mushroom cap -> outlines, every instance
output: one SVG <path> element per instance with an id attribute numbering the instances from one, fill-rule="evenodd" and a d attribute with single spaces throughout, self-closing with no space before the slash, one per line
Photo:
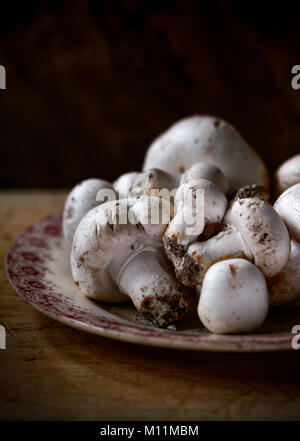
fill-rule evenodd
<path id="1" fill-rule="evenodd" d="M 98 191 L 104 189 L 113 189 L 112 185 L 108 182 L 103 180 L 91 178 L 83 181 L 74 187 L 69 194 L 66 200 L 63 213 L 63 221 L 62 225 L 63 231 L 63 235 L 65 242 L 68 246 L 71 246 L 75 231 L 79 223 L 86 213 L 96 206 L 100 204 L 96 199 Z"/>
<path id="2" fill-rule="evenodd" d="M 88 297 L 110 303 L 127 301 L 128 297 L 121 294 L 110 273 L 110 266 L 117 258 L 120 266 L 130 256 L 139 251 L 141 247 L 150 246 L 156 248 L 162 247 L 162 238 L 166 225 L 162 223 L 154 224 L 150 222 L 151 211 L 148 204 L 157 204 L 162 211 L 164 207 L 159 198 L 145 196 L 135 199 L 122 199 L 118 201 L 107 202 L 93 209 L 86 214 L 78 226 L 74 237 L 71 255 L 71 267 L 74 280 L 82 293 Z M 131 223 L 124 223 L 127 219 L 131 219 Z"/>
<path id="3" fill-rule="evenodd" d="M 225 194 L 227 194 L 229 188 L 227 180 L 224 175 L 222 171 L 215 165 L 211 163 L 205 162 L 198 162 L 190 167 L 189 169 L 185 171 L 181 177 L 180 185 L 189 181 L 189 180 L 201 178 L 212 182 Z"/>
<path id="4" fill-rule="evenodd" d="M 274 204 L 274 208 L 283 220 L 288 228 L 291 235 L 295 239 L 300 242 L 300 183 L 294 185 L 286 190 L 282 193 Z"/>
<path id="5" fill-rule="evenodd" d="M 209 268 L 204 278 L 198 308 L 198 314 L 204 326 L 214 333 L 223 334 L 245 332 L 250 331 L 260 326 L 267 316 L 269 306 L 269 302 L 266 282 L 263 275 L 257 267 L 245 259 L 230 259 L 216 263 Z"/>
<path id="6" fill-rule="evenodd" d="M 227 200 L 223 192 L 219 190 L 218 186 L 212 182 L 206 179 L 199 178 L 197 179 L 191 179 L 188 181 L 181 184 L 176 193 L 174 202 L 175 204 L 176 210 L 180 209 L 185 200 L 185 197 L 190 190 L 193 194 L 197 190 L 204 190 L 204 207 L 205 211 L 204 215 L 212 222 L 221 222 L 225 213 L 227 206 Z"/>
<path id="7" fill-rule="evenodd" d="M 224 223 L 233 224 L 239 231 L 243 239 L 253 254 L 255 265 L 262 271 L 264 275 L 270 277 L 280 272 L 286 264 L 290 253 L 290 239 L 288 231 L 283 221 L 270 204 L 258 198 L 246 198 L 235 200 L 227 212 L 224 218 Z"/>
<path id="8" fill-rule="evenodd" d="M 300 153 L 287 160 L 279 167 L 275 173 L 274 177 L 275 183 L 275 191 L 278 196 L 287 189 L 292 186 L 300 182 Z"/>
<path id="9" fill-rule="evenodd" d="M 177 188 L 179 183 L 180 175 L 171 173 L 157 168 L 153 168 L 140 173 L 135 177 L 130 190 L 130 196 L 136 196 L 140 195 L 144 193 L 151 194 L 152 190 L 157 190 L 166 189 L 170 191 Z"/>
<path id="10" fill-rule="evenodd" d="M 175 173 L 183 173 L 194 164 L 198 162 L 207 162 L 212 163 L 220 169 L 228 180 L 230 192 L 236 191 L 241 187 L 251 184 L 257 184 L 262 185 L 268 188 L 269 184 L 268 173 L 264 164 L 258 155 L 247 143 L 235 129 L 235 128 L 223 120 L 210 116 L 200 116 L 196 115 L 179 121 L 173 125 L 150 145 L 146 155 L 143 168 L 144 170 L 156 167 Z"/>
<path id="11" fill-rule="evenodd" d="M 270 296 L 270 300 L 271 304 L 275 306 L 290 302 L 295 300 L 300 297 L 300 244 L 293 239 L 291 242 L 291 252 L 287 263 L 283 270 L 275 276 L 267 279 L 267 283 Z"/>
<path id="12" fill-rule="evenodd" d="M 122 175 L 116 180 L 114 181 L 113 185 L 114 189 L 118 192 L 120 200 L 121 199 L 128 197 L 128 195 L 132 186 L 134 179 L 141 173 L 137 172 L 129 172 Z"/>
<path id="13" fill-rule="evenodd" d="M 146 193 L 150 194 L 152 190 L 159 189 L 157 190 L 166 189 L 170 191 L 175 190 L 181 185 L 187 183 L 192 180 L 199 179 L 203 179 L 212 182 L 221 192 L 226 193 L 228 192 L 228 183 L 224 175 L 220 169 L 213 164 L 205 162 L 201 162 L 193 165 L 181 175 L 176 173 L 172 173 L 158 168 L 152 168 L 138 174 L 133 181 L 130 191 L 130 196 L 137 196 Z"/>
<path id="14" fill-rule="evenodd" d="M 174 244 L 186 246 L 196 239 L 203 231 L 206 224 L 216 224 L 221 222 L 226 211 L 227 205 L 227 199 L 214 183 L 205 179 L 192 179 L 187 182 L 183 183 L 178 189 L 175 196 L 175 203 L 176 215 L 170 223 L 165 234 Z M 201 225 L 198 225 L 195 221 L 195 225 L 189 225 L 185 222 L 193 212 L 195 208 L 194 202 L 196 202 L 197 195 L 196 190 L 204 190 L 203 199 L 203 228 L 200 230 Z M 189 197 L 188 192 L 192 192 Z M 198 215 L 200 216 L 199 210 Z"/>

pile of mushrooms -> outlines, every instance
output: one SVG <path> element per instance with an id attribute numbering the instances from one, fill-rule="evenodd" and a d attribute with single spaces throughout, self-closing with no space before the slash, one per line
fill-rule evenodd
<path id="1" fill-rule="evenodd" d="M 146 315 L 159 327 L 167 327 L 179 321 L 198 301 L 197 313 L 203 325 L 213 333 L 239 333 L 252 331 L 262 324 L 271 308 L 293 301 L 300 296 L 300 154 L 286 161 L 275 173 L 270 197 L 270 182 L 267 169 L 258 155 L 229 123 L 212 116 L 192 116 L 176 123 L 154 141 L 147 151 L 142 172 L 128 172 L 112 183 L 98 179 L 89 179 L 76 186 L 67 197 L 63 214 L 63 226 L 64 246 L 70 249 L 70 259 L 73 278 L 82 295 L 109 304 L 131 301 L 137 310 Z M 202 197 L 203 223 L 192 226 L 186 222 L 186 215 L 197 214 L 199 193 Z M 153 205 L 159 209 L 159 216 L 151 217 Z M 171 198 L 171 204 L 166 204 L 164 190 Z M 189 193 L 192 198 L 187 202 Z"/>

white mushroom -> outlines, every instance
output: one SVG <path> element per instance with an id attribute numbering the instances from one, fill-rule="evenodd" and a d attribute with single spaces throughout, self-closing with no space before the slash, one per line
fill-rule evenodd
<path id="1" fill-rule="evenodd" d="M 119 199 L 127 198 L 133 182 L 135 179 L 140 173 L 138 172 L 129 172 L 122 175 L 115 181 L 114 180 L 113 186 L 116 191 L 119 195 Z"/>
<path id="2" fill-rule="evenodd" d="M 210 235 L 212 232 L 216 223 L 220 223 L 226 210 L 227 204 L 226 198 L 222 191 L 227 191 L 228 187 L 227 181 L 219 168 L 209 163 L 195 164 L 182 175 L 171 173 L 158 169 L 150 169 L 138 175 L 132 185 L 130 192 L 130 196 L 136 196 L 144 194 L 154 195 L 168 198 L 169 203 L 173 203 L 175 194 L 175 204 L 176 214 L 169 226 L 168 233 L 177 244 L 186 244 L 198 237 L 203 231 L 204 227 L 210 225 L 211 232 L 208 227 L 205 232 Z M 202 230 L 199 230 L 199 225 L 195 225 L 195 230 L 192 235 L 187 235 L 187 229 L 191 230 L 191 226 L 179 221 L 185 213 L 187 217 L 192 218 L 192 211 L 196 209 L 197 190 L 204 190 L 204 196 L 205 216 Z M 189 206 L 185 205 L 189 190 L 193 195 L 193 204 Z M 161 190 L 167 190 L 166 195 Z M 157 194 L 154 190 L 158 190 Z"/>
<path id="3" fill-rule="evenodd" d="M 256 329 L 262 324 L 268 314 L 269 302 L 266 282 L 263 275 L 257 267 L 245 259 L 231 259 L 219 262 L 211 266 L 207 272 L 204 279 L 198 307 L 198 314 L 205 327 L 214 333 L 223 334 L 246 332 Z"/>
<path id="4" fill-rule="evenodd" d="M 173 125 L 163 134 L 156 139 L 149 148 L 145 158 L 143 169 L 145 170 L 157 167 L 173 173 L 183 173 L 194 164 L 198 162 L 208 162 L 213 164 L 220 168 L 229 182 L 229 190 L 233 192 L 246 185 L 253 184 L 257 184 L 268 188 L 269 184 L 268 174 L 265 166 L 258 155 L 232 126 L 223 120 L 210 116 L 193 116 L 177 122 Z"/>
<path id="5" fill-rule="evenodd" d="M 62 225 L 64 241 L 67 247 L 71 247 L 72 242 L 75 231 L 79 223 L 86 213 L 102 202 L 97 201 L 97 194 L 99 190 L 108 189 L 114 190 L 113 189 L 112 185 L 106 181 L 98 179 L 89 179 L 83 181 L 74 187 L 69 194 L 66 200 L 63 213 L 63 220 Z"/>
<path id="6" fill-rule="evenodd" d="M 207 162 L 198 162 L 186 170 L 182 175 L 180 181 L 180 185 L 189 181 L 195 179 L 201 178 L 209 181 L 215 184 L 222 193 L 227 194 L 229 189 L 228 182 L 223 173 L 217 166 L 211 163 Z"/>
<path id="7" fill-rule="evenodd" d="M 274 277 L 267 280 L 268 285 L 271 298 L 271 304 L 278 305 L 292 301 L 300 296 L 300 213 L 300 182 L 290 187 L 282 193 L 274 204 L 274 208 L 284 221 L 293 239 L 291 242 L 291 251 L 288 262 L 282 271 Z"/>
<path id="8" fill-rule="evenodd" d="M 166 190 L 170 191 L 178 187 L 181 176 L 182 175 L 170 173 L 160 169 L 156 168 L 152 168 L 138 174 L 133 181 L 130 191 L 130 196 L 137 196 L 143 194 L 154 194 L 154 190 L 168 189 Z"/>
<path id="9" fill-rule="evenodd" d="M 300 183 L 292 186 L 282 193 L 274 204 L 274 208 L 284 221 L 288 228 L 292 237 L 296 239 L 300 243 Z"/>
<path id="10" fill-rule="evenodd" d="M 278 274 L 273 277 L 267 279 L 267 283 L 270 296 L 270 304 L 276 306 L 293 301 L 300 297 L 300 244 L 293 239 L 291 242 L 291 252 L 287 263 L 283 270 Z"/>
<path id="11" fill-rule="evenodd" d="M 170 247 L 186 246 L 198 238 L 199 235 L 203 233 L 204 229 L 207 225 L 214 226 L 221 223 L 227 207 L 227 199 L 214 183 L 205 179 L 193 179 L 182 184 L 178 189 L 175 196 L 175 215 L 168 227 L 165 234 L 164 239 Z M 200 206 L 201 190 L 203 190 L 203 207 Z M 189 224 L 193 219 L 193 212 L 195 212 L 195 222 L 194 225 Z M 202 224 L 200 216 L 203 215 Z M 198 219 L 196 216 L 198 214 Z"/>
<path id="12" fill-rule="evenodd" d="M 187 286 L 194 286 L 202 282 L 205 273 L 212 264 L 221 260 L 240 257 L 253 261 L 264 275 L 270 277 L 279 273 L 287 263 L 290 252 L 290 238 L 285 224 L 270 204 L 257 197 L 252 198 L 239 198 L 234 201 L 224 217 L 224 230 L 204 242 L 194 242 L 187 248 L 175 246 L 165 239 L 165 245 L 168 256 L 174 264 L 177 277 Z"/>
<path id="13" fill-rule="evenodd" d="M 164 207 L 159 198 L 143 196 L 137 199 L 108 202 L 92 210 L 83 218 L 76 231 L 74 238 L 71 256 L 71 263 L 73 278 L 83 295 L 105 302 L 113 303 L 123 301 L 129 296 L 138 310 L 151 315 L 158 325 L 164 327 L 179 319 L 188 307 L 185 290 L 175 277 L 164 254 L 162 243 L 162 238 L 166 225 L 161 223 L 151 224 L 151 212 L 150 205 L 156 205 L 161 211 Z"/>
<path id="14" fill-rule="evenodd" d="M 275 187 L 275 191 L 278 196 L 287 189 L 292 186 L 300 182 L 300 153 L 299 155 L 294 156 L 283 163 L 277 170 L 274 177 Z"/>
<path id="15" fill-rule="evenodd" d="M 243 239 L 247 244 L 253 255 L 255 265 L 262 271 L 265 276 L 271 276 L 280 272 L 286 264 L 290 253 L 290 237 L 287 229 L 284 223 L 271 205 L 258 197 L 248 198 L 243 199 L 241 198 L 236 199 L 226 214 L 224 222 L 235 226 L 240 232 Z"/>
<path id="16" fill-rule="evenodd" d="M 155 190 L 166 189 L 170 191 L 175 190 L 181 185 L 191 180 L 201 178 L 213 182 L 218 188 L 222 192 L 226 194 L 228 191 L 228 183 L 224 175 L 220 169 L 213 164 L 205 162 L 197 163 L 188 169 L 185 173 L 181 174 L 168 172 L 157 168 L 152 168 L 137 174 L 131 184 L 130 193 L 131 196 L 137 196 L 145 193 L 150 194 Z"/>

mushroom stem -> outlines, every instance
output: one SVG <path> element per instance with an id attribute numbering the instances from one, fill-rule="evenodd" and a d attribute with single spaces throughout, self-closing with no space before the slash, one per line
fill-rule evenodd
<path id="1" fill-rule="evenodd" d="M 132 300 L 136 308 L 141 312 L 151 314 L 159 326 L 164 326 L 178 320 L 187 309 L 188 305 L 186 299 L 182 293 L 182 287 L 173 275 L 162 250 L 156 249 L 149 246 L 139 248 L 134 254 L 129 256 L 121 266 L 116 260 L 109 270 L 112 278 L 118 286 L 121 292 L 129 296 Z M 119 259 L 120 263 L 123 259 Z"/>
<path id="2" fill-rule="evenodd" d="M 190 245 L 186 254 L 184 254 L 180 263 L 174 259 L 174 251 L 170 255 L 175 266 L 177 276 L 186 286 L 194 286 L 202 283 L 204 275 L 211 265 L 219 261 L 231 258 L 244 258 L 249 260 L 253 260 L 253 255 L 237 229 L 230 224 L 226 229 L 215 236 L 203 242 L 196 242 Z"/>
<path id="3" fill-rule="evenodd" d="M 189 252 L 191 254 L 195 251 L 195 255 L 202 259 L 210 266 L 211 264 L 221 260 L 227 259 L 227 256 L 233 257 L 244 256 L 248 259 L 252 260 L 253 256 L 238 230 L 232 226 L 228 226 L 226 229 L 214 237 L 204 242 L 197 242 L 191 245 Z M 220 241 L 221 238 L 222 244 Z"/>

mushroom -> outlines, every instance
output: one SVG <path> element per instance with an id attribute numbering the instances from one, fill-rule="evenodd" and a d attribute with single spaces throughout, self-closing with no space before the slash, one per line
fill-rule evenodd
<path id="1" fill-rule="evenodd" d="M 274 178 L 274 182 L 275 192 L 277 196 L 278 196 L 290 187 L 300 182 L 300 154 L 294 156 L 286 161 L 279 167 L 275 173 Z"/>
<path id="2" fill-rule="evenodd" d="M 291 236 L 300 242 L 300 183 L 294 185 L 283 192 L 276 201 L 274 205 L 274 208 L 281 217 L 287 226 L 290 232 Z"/>
<path id="3" fill-rule="evenodd" d="M 266 282 L 262 273 L 255 265 L 244 259 L 237 258 L 218 262 L 211 266 L 204 277 L 202 289 L 198 306 L 198 315 L 205 327 L 214 333 L 221 334 L 226 334 L 252 331 L 261 325 L 267 316 L 269 306 L 269 302 Z"/>
<path id="4" fill-rule="evenodd" d="M 130 191 L 130 196 L 137 196 L 143 194 L 154 194 L 154 190 L 168 189 L 166 190 L 170 191 L 178 187 L 181 176 L 182 175 L 170 173 L 157 168 L 153 168 L 138 174 L 133 181 Z"/>
<path id="5" fill-rule="evenodd" d="M 287 264 L 280 273 L 271 278 L 267 279 L 271 302 L 271 304 L 276 306 L 293 301 L 300 296 L 300 213 L 300 182 L 290 187 L 282 193 L 274 204 L 274 208 L 281 217 L 287 226 L 292 238 L 291 245 L 291 252 Z"/>
<path id="6" fill-rule="evenodd" d="M 113 186 L 116 191 L 119 195 L 119 199 L 127 198 L 129 194 L 130 189 L 134 180 L 141 173 L 137 172 L 129 172 L 122 175 L 115 181 L 114 180 Z"/>
<path id="7" fill-rule="evenodd" d="M 170 237 L 177 243 L 188 244 L 187 239 L 186 230 L 191 227 L 179 222 L 184 212 L 192 215 L 196 202 L 196 194 L 197 190 L 204 190 L 204 195 L 205 215 L 203 229 L 199 229 L 199 225 L 195 225 L 195 232 L 189 240 L 191 241 L 197 237 L 202 233 L 205 226 L 209 224 L 213 224 L 221 222 L 227 207 L 227 200 L 222 191 L 227 191 L 228 187 L 226 179 L 220 169 L 214 165 L 209 163 L 196 163 L 182 175 L 171 173 L 158 169 L 150 169 L 138 175 L 133 183 L 130 193 L 133 196 L 144 194 L 152 194 L 156 189 L 160 190 L 164 189 L 168 190 L 167 196 L 170 196 L 170 202 L 173 201 L 174 191 L 175 189 L 175 204 L 176 214 L 168 229 Z M 184 203 L 187 201 L 189 192 L 194 198 L 194 204 L 188 206 Z M 164 197 L 161 193 L 155 195 Z M 180 184 L 179 188 L 175 188 Z"/>
<path id="8" fill-rule="evenodd" d="M 141 312 L 148 313 L 160 327 L 164 327 L 177 320 L 183 315 L 188 308 L 188 302 L 185 289 L 175 277 L 163 250 L 162 238 L 166 225 L 161 222 L 151 224 L 152 206 L 164 210 L 160 198 L 144 196 L 137 198 L 108 202 L 91 210 L 81 221 L 74 236 L 71 258 L 71 263 L 73 278 L 83 295 L 103 302 L 114 303 L 124 301 L 130 297 L 136 308 Z"/>
<path id="9" fill-rule="evenodd" d="M 155 190 L 167 189 L 168 191 L 177 190 L 178 186 L 191 180 L 200 178 L 208 180 L 214 183 L 218 188 L 218 189 L 224 193 L 228 193 L 228 182 L 220 169 L 213 164 L 205 162 L 197 163 L 188 169 L 185 173 L 181 174 L 168 172 L 157 168 L 152 168 L 137 174 L 131 185 L 130 192 L 130 196 L 137 196 L 145 193 L 150 194 Z"/>
<path id="10" fill-rule="evenodd" d="M 177 277 L 187 286 L 194 286 L 202 282 L 206 272 L 211 265 L 219 261 L 231 258 L 244 258 L 254 262 L 266 277 L 270 277 L 279 273 L 287 263 L 290 252 L 290 240 L 288 231 L 283 221 L 270 204 L 257 197 L 249 198 L 234 199 L 223 220 L 223 230 L 206 241 L 197 241 L 186 247 L 180 247 L 172 246 L 166 234 L 164 239 L 167 255 L 174 264 Z"/>
<path id="11" fill-rule="evenodd" d="M 194 164 L 198 162 L 209 162 L 221 169 L 228 181 L 229 185 L 229 191 L 233 192 L 246 185 L 253 184 L 257 184 L 268 188 L 269 184 L 268 173 L 264 164 L 258 155 L 232 126 L 223 120 L 210 116 L 200 116 L 196 115 L 182 120 L 171 126 L 165 133 L 160 136 L 150 145 L 145 158 L 143 169 L 146 170 L 152 168 L 158 167 L 164 170 L 175 173 L 183 173 Z"/>
<path id="12" fill-rule="evenodd" d="M 71 247 L 72 242 L 75 231 L 79 223 L 85 214 L 93 208 L 101 203 L 101 201 L 97 200 L 97 194 L 99 190 L 109 189 L 113 191 L 112 185 L 106 181 L 92 178 L 83 181 L 74 187 L 69 194 L 64 205 L 62 227 L 64 240 L 66 247 Z M 113 193 L 111 193 L 111 197 L 113 197 Z"/>
<path id="13" fill-rule="evenodd" d="M 276 306 L 293 301 L 300 297 L 300 243 L 292 239 L 291 244 L 291 250 L 289 258 L 287 263 L 283 270 L 278 274 L 272 277 L 267 279 L 268 290 L 270 295 L 270 304 Z"/>
<path id="14" fill-rule="evenodd" d="M 175 196 L 175 216 L 171 221 L 164 235 L 164 241 L 168 244 L 168 248 L 177 248 L 182 246 L 186 246 L 198 238 L 199 235 L 203 233 L 205 227 L 209 225 L 214 227 L 217 224 L 221 223 L 227 207 L 227 199 L 214 183 L 205 179 L 193 179 L 183 183 L 178 189 Z M 203 205 L 200 204 L 200 198 L 203 194 Z M 195 224 L 189 224 L 195 217 Z M 193 212 L 198 215 L 193 217 Z"/>
<path id="15" fill-rule="evenodd" d="M 209 181 L 213 183 L 217 186 L 219 190 L 227 195 L 229 188 L 228 182 L 220 168 L 213 164 L 208 162 L 198 162 L 185 171 L 182 175 L 180 180 L 180 184 L 186 183 L 193 179 L 201 178 Z"/>

